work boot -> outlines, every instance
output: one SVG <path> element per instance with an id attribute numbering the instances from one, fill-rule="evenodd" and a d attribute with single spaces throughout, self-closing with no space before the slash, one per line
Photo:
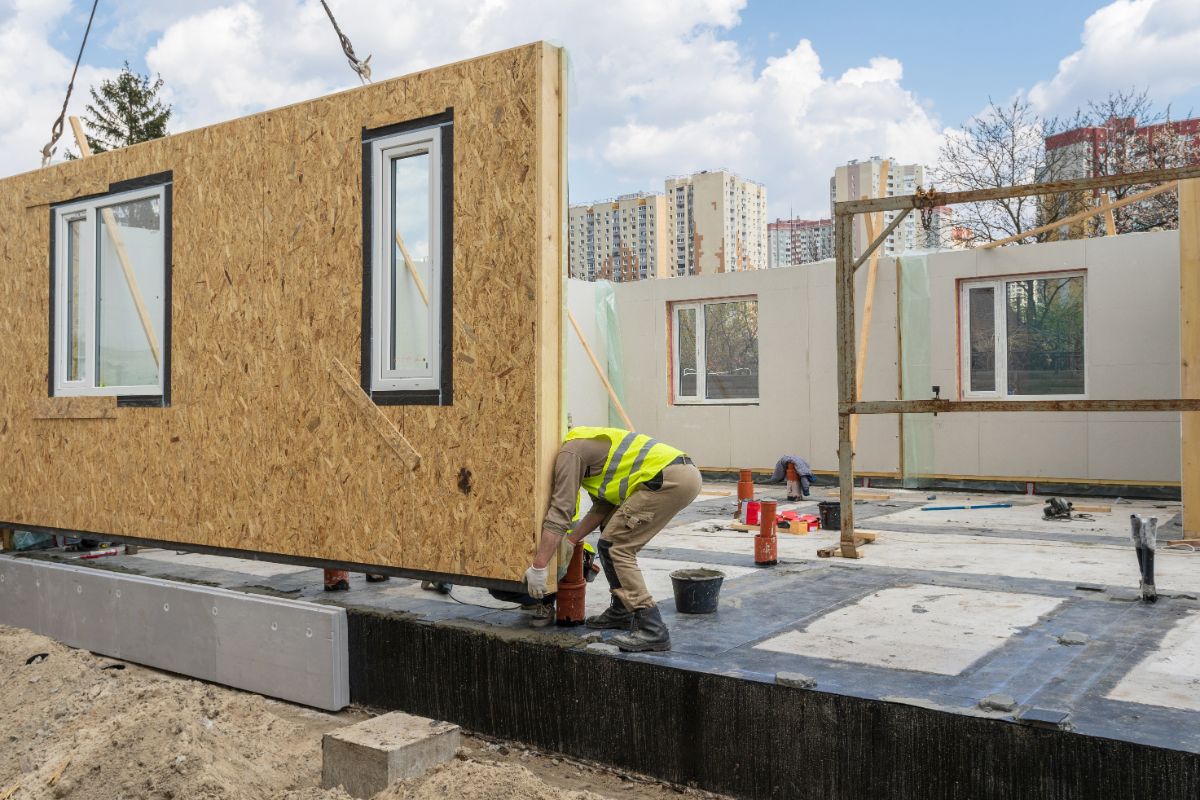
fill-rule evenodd
<path id="1" fill-rule="evenodd" d="M 635 619 L 634 613 L 626 609 L 621 601 L 613 594 L 609 607 L 601 614 L 585 618 L 585 626 L 592 629 L 613 629 L 632 630 Z"/>
<path id="2" fill-rule="evenodd" d="M 662 620 L 659 609 L 655 606 L 634 610 L 635 627 L 631 632 L 613 637 L 608 641 L 624 651 L 640 652 L 645 651 L 668 651 L 671 647 L 669 632 Z"/>

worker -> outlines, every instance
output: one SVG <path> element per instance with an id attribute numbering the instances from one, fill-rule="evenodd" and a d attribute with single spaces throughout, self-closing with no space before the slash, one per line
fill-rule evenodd
<path id="1" fill-rule="evenodd" d="M 537 599 L 546 593 L 547 565 L 565 535 L 573 546 L 602 526 L 597 550 L 611 593 L 610 606 L 602 614 L 585 619 L 586 626 L 597 629 L 623 629 L 627 632 L 610 641 L 625 651 L 661 651 L 670 649 L 669 632 L 637 566 L 637 554 L 667 523 L 695 499 L 701 488 L 701 474 L 687 454 L 648 436 L 617 428 L 577 427 L 570 430 L 555 460 L 552 492 L 535 558 L 524 576 L 528 594 Z M 580 487 L 592 497 L 592 508 L 576 523 Z"/>
<path id="2" fill-rule="evenodd" d="M 769 483 L 780 483 L 786 479 L 787 485 L 787 501 L 793 501 L 799 500 L 810 495 L 810 486 L 815 480 L 811 468 L 805 460 L 797 456 L 785 455 L 778 460 Z M 789 465 L 793 470 L 789 473 Z"/>

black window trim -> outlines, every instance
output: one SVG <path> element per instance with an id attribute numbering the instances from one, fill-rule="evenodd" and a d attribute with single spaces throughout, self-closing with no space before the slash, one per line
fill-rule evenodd
<path id="1" fill-rule="evenodd" d="M 138 408 L 153 407 L 169 407 L 171 402 L 172 298 L 172 283 L 173 171 L 167 170 L 121 181 L 111 182 L 106 192 L 80 196 L 51 204 L 49 210 L 49 256 L 48 373 L 48 397 L 55 397 L 56 369 L 56 299 L 57 217 L 58 209 L 64 206 L 140 189 L 163 187 L 164 271 L 164 323 L 162 357 L 162 393 L 158 395 L 116 395 L 116 406 Z"/>
<path id="2" fill-rule="evenodd" d="M 378 405 L 453 405 L 453 175 L 454 169 L 453 146 L 453 107 L 448 107 L 444 112 L 372 129 L 362 128 L 362 191 L 363 259 L 361 356 L 360 380 L 363 391 Z M 373 301 L 372 271 L 373 220 L 372 143 L 379 139 L 413 131 L 435 127 L 440 128 L 441 166 L 441 227 L 442 241 L 440 331 L 440 349 L 439 390 L 372 390 L 373 329 L 371 324 Z"/>

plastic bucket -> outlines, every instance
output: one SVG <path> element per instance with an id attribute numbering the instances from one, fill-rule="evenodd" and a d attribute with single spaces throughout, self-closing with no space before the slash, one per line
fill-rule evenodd
<path id="1" fill-rule="evenodd" d="M 719 571 L 708 569 L 683 569 L 674 571 L 670 575 L 672 581 L 677 613 L 702 614 L 712 613 L 717 610 L 720 590 L 725 575 Z"/>
<path id="2" fill-rule="evenodd" d="M 748 501 L 746 505 L 746 515 L 745 523 L 748 525 L 755 525 L 759 524 L 760 508 L 760 501 Z"/>
<path id="3" fill-rule="evenodd" d="M 821 528 L 827 530 L 840 530 L 841 526 L 840 513 L 840 502 L 836 501 L 820 501 L 818 505 Z"/>

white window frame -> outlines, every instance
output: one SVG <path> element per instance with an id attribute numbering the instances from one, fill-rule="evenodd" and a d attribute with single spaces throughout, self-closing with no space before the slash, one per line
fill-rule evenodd
<path id="1" fill-rule="evenodd" d="M 672 362 L 670 395 L 673 405 L 759 405 L 761 394 L 761 383 L 757 397 L 752 398 L 710 399 L 706 398 L 706 340 L 704 324 L 704 308 L 709 305 L 733 302 L 759 302 L 758 295 L 710 298 L 672 303 L 670 307 L 671 341 L 671 356 Z M 679 320 L 680 310 L 695 309 L 696 316 L 696 396 L 684 396 L 680 394 L 679 331 Z M 759 379 L 763 376 L 760 368 Z"/>
<path id="2" fill-rule="evenodd" d="M 97 284 L 99 265 L 99 245 L 97 237 L 101 209 L 145 199 L 157 198 L 159 202 L 160 230 L 164 245 L 162 266 L 165 286 L 168 279 L 166 272 L 169 268 L 165 246 L 171 221 L 168 214 L 166 198 L 167 184 L 104 195 L 58 206 L 54 210 L 55 241 L 54 248 L 55 291 L 54 304 L 54 396 L 162 396 L 168 360 L 166 330 L 159 333 L 158 382 L 154 384 L 121 386 L 97 386 L 99 336 L 96 328 Z M 69 223 L 80 220 L 84 221 L 80 246 L 81 258 L 80 277 L 81 327 L 87 332 L 83 376 L 75 381 L 67 381 L 68 337 L 67 290 L 69 274 Z M 162 314 L 164 328 L 170 323 L 164 295 Z"/>
<path id="3" fill-rule="evenodd" d="M 1089 363 L 1090 346 L 1087 297 L 1088 293 L 1086 270 L 996 276 L 961 281 L 959 299 L 960 316 L 959 331 L 959 381 L 962 399 L 1064 400 L 1087 399 L 1090 384 Z M 1083 279 L 1084 392 L 1079 394 L 1007 394 L 1007 283 L 1027 280 L 1050 279 L 1063 279 L 1077 277 Z M 995 391 L 972 391 L 970 387 L 970 315 L 969 290 L 980 288 L 993 288 Z"/>
<path id="4" fill-rule="evenodd" d="M 437 390 L 441 388 L 441 347 L 442 271 L 443 267 L 442 170 L 441 124 L 422 129 L 381 138 L 371 141 L 372 197 L 372 316 L 371 391 L 414 391 Z M 429 366 L 424 369 L 387 370 L 392 346 L 387 324 L 391 316 L 390 270 L 395 251 L 391 209 L 392 205 L 391 167 L 392 159 L 429 154 L 430 275 L 426 287 L 429 299 Z M 408 275 L 401 262 L 396 272 Z"/>

